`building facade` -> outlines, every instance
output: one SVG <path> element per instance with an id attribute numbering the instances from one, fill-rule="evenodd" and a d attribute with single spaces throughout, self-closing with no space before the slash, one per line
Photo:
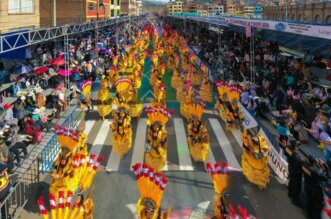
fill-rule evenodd
<path id="1" fill-rule="evenodd" d="M 56 0 L 56 5 L 53 5 L 54 1 L 52 0 L 41 0 L 40 3 L 40 23 L 42 27 L 50 27 L 54 25 L 62 25 L 72 23 L 79 23 L 83 22 L 94 21 L 98 19 L 107 19 L 111 17 L 115 17 L 119 16 L 120 6 L 120 0 L 84 0 L 80 1 L 74 0 Z M 56 18 L 56 22 L 54 22 L 54 18 Z M 55 12 L 54 7 L 56 10 Z"/>
<path id="2" fill-rule="evenodd" d="M 224 14 L 224 6 L 222 5 L 215 4 L 212 4 L 208 5 L 208 16 L 214 17 L 216 16 L 220 16 Z"/>
<path id="3" fill-rule="evenodd" d="M 134 16 L 138 14 L 138 4 L 137 0 L 121 0 L 120 3 L 120 15 L 123 16 Z"/>
<path id="4" fill-rule="evenodd" d="M 137 11 L 137 15 L 142 15 L 143 13 L 143 4 L 142 0 L 137 0 L 137 8 L 138 6 Z"/>
<path id="5" fill-rule="evenodd" d="M 3 33 L 20 30 L 27 29 L 40 28 L 40 23 L 39 0 L 18 0 L 14 1 L 10 0 L 0 0 L 0 33 Z"/>
<path id="6" fill-rule="evenodd" d="M 208 16 L 208 5 L 206 4 L 200 4 L 198 5 L 197 6 L 197 14 L 200 16 Z"/>
<path id="7" fill-rule="evenodd" d="M 285 5 L 279 6 L 263 7 L 263 18 L 267 19 L 276 20 L 291 20 L 304 22 L 319 23 L 331 23 L 331 2 L 322 2 L 318 3 L 305 4 L 295 5 Z"/>
<path id="8" fill-rule="evenodd" d="M 184 5 L 183 1 L 177 1 L 173 2 L 169 2 L 167 5 L 168 14 L 172 14 L 181 13 L 183 12 L 183 5 Z"/>
<path id="9" fill-rule="evenodd" d="M 115 17 L 115 18 L 120 16 L 120 0 L 110 0 L 110 17 Z"/>
<path id="10" fill-rule="evenodd" d="M 246 5 L 245 4 L 243 13 L 245 17 L 254 18 L 262 18 L 263 16 L 263 10 L 262 6 L 256 5 Z"/>
<path id="11" fill-rule="evenodd" d="M 225 11 L 227 14 L 232 15 L 242 16 L 244 13 L 244 5 L 238 4 L 228 4 Z"/>

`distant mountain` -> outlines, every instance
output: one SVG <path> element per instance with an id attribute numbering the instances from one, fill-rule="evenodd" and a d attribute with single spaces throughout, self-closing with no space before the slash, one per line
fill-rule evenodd
<path id="1" fill-rule="evenodd" d="M 143 0 L 143 5 L 144 7 L 148 6 L 152 6 L 152 7 L 156 6 L 160 6 L 165 5 L 168 3 L 168 0 L 163 1 L 157 0 L 153 1 L 155 0 Z"/>

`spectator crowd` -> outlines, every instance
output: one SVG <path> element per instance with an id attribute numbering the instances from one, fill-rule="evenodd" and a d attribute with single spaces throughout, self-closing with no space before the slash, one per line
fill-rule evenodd
<path id="1" fill-rule="evenodd" d="M 324 60 L 320 54 L 312 54 L 306 50 L 303 57 L 292 56 L 281 51 L 277 42 L 267 41 L 258 38 L 252 39 L 246 37 L 245 32 L 236 32 L 225 28 L 222 34 L 209 29 L 209 24 L 193 21 L 187 21 L 184 29 L 182 21 L 166 21 L 170 26 L 178 31 L 181 35 L 186 36 L 188 45 L 211 70 L 214 81 L 219 80 L 229 80 L 233 83 L 240 85 L 242 91 L 240 103 L 259 120 L 267 118 L 274 124 L 278 135 L 280 153 L 285 154 L 286 149 L 298 150 L 297 145 L 308 144 L 312 138 L 315 144 L 308 146 L 313 147 L 318 146 L 324 153 L 324 160 L 310 155 L 297 162 L 298 156 L 283 156 L 289 163 L 290 178 L 289 195 L 295 205 L 306 206 L 309 218 L 320 218 L 323 206 L 323 189 L 325 195 L 329 194 L 326 188 L 330 187 L 331 147 L 331 88 L 330 83 L 320 83 L 320 78 L 311 69 L 317 69 L 324 72 L 331 66 L 331 52 L 329 57 L 325 57 L 328 61 Z M 299 197 L 302 191 L 305 191 L 304 203 L 297 200 L 303 200 Z M 304 178 L 305 186 L 301 191 L 301 178 Z M 254 68 L 250 68 L 253 63 Z M 329 195 L 327 200 L 331 198 Z"/>

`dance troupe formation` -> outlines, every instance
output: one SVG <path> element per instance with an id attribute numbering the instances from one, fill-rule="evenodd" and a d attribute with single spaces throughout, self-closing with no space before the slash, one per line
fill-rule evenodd
<path id="1" fill-rule="evenodd" d="M 172 111 L 166 108 L 166 100 L 165 85 L 162 80 L 167 68 L 167 73 L 172 72 L 171 86 L 177 91 L 177 99 L 180 104 L 180 112 L 188 121 L 187 127 L 189 151 L 195 161 L 203 162 L 207 159 L 210 145 L 208 132 L 205 125 L 201 120 L 205 107 L 205 103 L 212 102 L 211 84 L 208 79 L 207 66 L 196 66 L 196 57 L 187 46 L 184 38 L 168 27 L 163 27 L 162 34 L 150 23 L 146 23 L 143 30 L 139 31 L 133 38 L 133 44 L 126 46 L 124 53 L 113 58 L 113 65 L 109 70 L 109 75 L 102 75 L 98 96 L 101 104 L 97 107 L 101 120 L 110 114 L 114 117 L 111 127 L 113 146 L 114 150 L 122 157 L 129 151 L 132 145 L 132 134 L 131 117 L 139 118 L 143 111 L 143 105 L 138 100 L 138 91 L 142 83 L 142 73 L 147 55 L 152 61 L 152 72 L 150 82 L 153 88 L 155 99 L 151 100 L 151 106 L 144 108 L 148 118 L 148 128 L 144 164 L 138 163 L 132 167 L 141 196 L 137 203 L 137 212 L 138 218 L 146 219 L 169 218 L 170 208 L 165 212 L 161 213 L 160 207 L 163 193 L 168 181 L 161 171 L 167 160 L 167 135 L 166 124 L 172 116 Z M 92 182 L 102 157 L 96 158 L 94 154 L 88 155 L 84 125 L 75 130 L 70 130 L 63 127 L 57 127 L 56 131 L 61 147 L 60 155 L 55 162 L 49 193 L 50 211 L 49 215 L 42 196 L 38 201 L 43 218 L 62 219 L 93 218 L 94 204 L 91 198 L 91 193 L 93 189 Z M 268 184 L 270 172 L 267 163 L 268 147 L 264 138 L 252 130 L 245 130 L 241 124 L 243 117 L 239 105 L 239 85 L 231 84 L 226 81 L 220 81 L 217 85 L 219 96 L 216 107 L 218 108 L 221 119 L 226 122 L 227 129 L 238 128 L 242 131 L 243 150 L 242 161 L 243 173 L 250 182 L 257 185 L 262 189 Z M 206 163 L 206 169 L 211 175 L 216 194 L 214 200 L 214 218 L 240 218 L 255 218 L 248 215 L 247 211 L 238 205 L 239 215 L 231 205 L 226 204 L 224 193 L 229 184 L 229 168 L 227 163 L 218 162 L 214 164 Z M 92 81 L 87 80 L 83 83 L 82 90 L 85 97 L 81 107 L 86 108 L 91 106 L 91 93 Z M 200 87 L 199 95 L 194 95 L 193 87 Z M 112 96 L 111 88 L 116 89 L 116 95 Z"/>

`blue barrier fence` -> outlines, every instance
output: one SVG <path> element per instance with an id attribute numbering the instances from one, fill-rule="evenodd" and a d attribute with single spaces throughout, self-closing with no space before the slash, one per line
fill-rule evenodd
<path id="1" fill-rule="evenodd" d="M 53 134 L 52 136 L 41 152 L 41 165 L 42 169 L 41 170 L 42 174 L 46 173 L 47 171 L 51 171 L 53 163 L 57 156 L 60 150 L 60 147 L 58 139 L 56 134 Z M 79 108 L 77 105 L 69 114 L 65 119 L 61 125 L 61 126 L 66 127 L 70 129 L 75 129 L 77 126 L 83 115 L 83 113 Z"/>

